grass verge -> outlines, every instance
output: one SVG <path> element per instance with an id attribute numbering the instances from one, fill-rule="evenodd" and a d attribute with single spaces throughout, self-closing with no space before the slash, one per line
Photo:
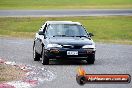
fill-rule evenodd
<path id="1" fill-rule="evenodd" d="M 109 8 L 132 8 L 132 0 L 0 0 L 0 9 L 97 9 L 106 8 L 104 9 Z"/>
<path id="2" fill-rule="evenodd" d="M 0 83 L 7 82 L 15 80 L 18 80 L 21 79 L 24 75 L 26 73 L 16 67 L 8 65 L 2 64 L 0 64 Z"/>
<path id="3" fill-rule="evenodd" d="M 20 18 L 14 17 L 1 17 L 0 20 L 0 36 L 9 36 L 13 37 L 28 38 L 33 38 L 35 34 L 39 29 L 44 22 L 48 20 L 66 20 L 77 21 L 81 23 L 85 26 L 88 31 L 88 32 L 92 32 L 95 36 L 94 35 L 93 39 L 98 42 L 106 42 L 119 43 L 128 44 L 132 44 L 132 16 L 106 16 L 102 17 L 33 17 L 24 17 Z"/>

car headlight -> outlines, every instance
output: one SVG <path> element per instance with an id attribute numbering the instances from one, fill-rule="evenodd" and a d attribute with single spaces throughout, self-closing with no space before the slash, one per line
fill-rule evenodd
<path id="1" fill-rule="evenodd" d="M 90 48 L 91 49 L 92 47 L 95 52 L 96 49 L 95 44 L 91 44 L 93 45 L 85 45 L 81 48 L 85 49 L 89 49 Z"/>
<path id="2" fill-rule="evenodd" d="M 58 44 L 48 44 L 47 47 L 50 48 L 61 48 L 62 46 Z"/>

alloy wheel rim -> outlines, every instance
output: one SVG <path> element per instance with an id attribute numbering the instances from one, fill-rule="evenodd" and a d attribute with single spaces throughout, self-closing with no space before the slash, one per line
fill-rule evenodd
<path id="1" fill-rule="evenodd" d="M 42 65 L 43 63 L 43 55 L 42 57 Z"/>
<path id="2" fill-rule="evenodd" d="M 42 54 L 42 63 L 43 65 L 44 58 Z"/>
<path id="3" fill-rule="evenodd" d="M 35 46 L 33 49 L 33 58 L 35 58 Z"/>

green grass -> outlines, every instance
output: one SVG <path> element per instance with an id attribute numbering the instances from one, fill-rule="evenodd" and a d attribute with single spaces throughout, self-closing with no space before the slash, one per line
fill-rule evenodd
<path id="1" fill-rule="evenodd" d="M 91 8 L 89 9 L 94 8 L 98 9 L 101 8 L 132 8 L 132 0 L 0 0 L 0 9 L 82 9 Z"/>
<path id="2" fill-rule="evenodd" d="M 132 16 L 106 16 L 104 17 L 35 17 L 37 18 L 27 17 L 20 18 L 14 17 L 10 17 L 0 18 L 0 35 L 3 36 L 19 37 L 22 38 L 24 37 L 29 38 L 33 38 L 35 34 L 39 29 L 44 22 L 48 20 L 68 20 L 81 22 L 86 28 L 89 31 L 87 32 L 92 32 L 95 36 L 92 38 L 96 41 L 101 42 L 108 42 L 123 43 L 132 44 Z"/>

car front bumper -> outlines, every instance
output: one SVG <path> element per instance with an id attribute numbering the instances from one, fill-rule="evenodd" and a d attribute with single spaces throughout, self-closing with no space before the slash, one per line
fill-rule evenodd
<path id="1" fill-rule="evenodd" d="M 79 60 L 86 60 L 89 55 L 94 54 L 95 54 L 95 50 L 91 49 L 70 49 L 56 48 L 51 48 L 53 49 L 48 49 L 44 50 L 45 52 L 45 56 L 49 58 L 50 59 L 70 59 L 68 60 L 73 59 L 76 60 L 74 59 Z M 77 51 L 78 53 L 78 55 L 67 55 L 67 51 Z"/>

